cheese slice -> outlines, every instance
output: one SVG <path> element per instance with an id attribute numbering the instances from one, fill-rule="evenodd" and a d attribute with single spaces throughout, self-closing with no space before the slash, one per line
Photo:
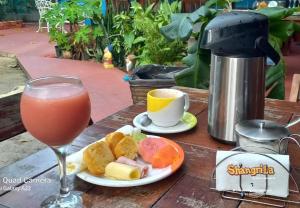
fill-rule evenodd
<path id="1" fill-rule="evenodd" d="M 110 162 L 105 168 L 105 176 L 107 177 L 116 179 L 121 180 L 136 180 L 141 178 L 141 173 L 139 169 L 139 168 L 115 162 Z"/>

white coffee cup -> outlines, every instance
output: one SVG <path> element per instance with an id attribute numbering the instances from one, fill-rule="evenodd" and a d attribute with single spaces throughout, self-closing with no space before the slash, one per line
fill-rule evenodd
<path id="1" fill-rule="evenodd" d="M 152 121 L 155 125 L 163 127 L 169 127 L 174 126 L 180 121 L 183 116 L 184 112 L 189 109 L 189 98 L 188 94 L 178 90 L 174 89 L 156 89 L 148 92 L 147 97 L 147 110 L 148 116 Z"/>

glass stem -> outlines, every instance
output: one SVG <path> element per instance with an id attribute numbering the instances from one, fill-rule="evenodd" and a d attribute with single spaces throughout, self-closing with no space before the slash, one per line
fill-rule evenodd
<path id="1" fill-rule="evenodd" d="M 60 185 L 61 183 L 60 190 L 60 195 L 61 197 L 65 197 L 69 195 L 70 191 L 69 187 L 68 182 L 66 171 L 66 165 L 67 147 L 65 146 L 61 146 L 63 147 L 52 148 L 54 151 L 58 159 L 58 163 L 60 172 Z"/>

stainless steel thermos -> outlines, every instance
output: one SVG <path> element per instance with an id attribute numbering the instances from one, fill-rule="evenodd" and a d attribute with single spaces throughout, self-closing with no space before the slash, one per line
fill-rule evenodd
<path id="1" fill-rule="evenodd" d="M 268 42 L 268 20 L 266 16 L 252 12 L 229 12 L 216 17 L 206 26 L 200 43 L 200 47 L 211 50 L 211 64 L 209 94 L 208 115 L 208 131 L 212 137 L 221 141 L 228 143 L 235 143 L 234 128 L 237 123 L 243 120 L 256 119 L 263 119 L 264 115 L 265 75 L 266 57 L 269 57 L 276 65 L 281 58 Z"/>

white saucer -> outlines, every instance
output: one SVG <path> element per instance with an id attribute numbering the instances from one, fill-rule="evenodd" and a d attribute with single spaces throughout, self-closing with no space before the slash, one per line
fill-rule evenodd
<path id="1" fill-rule="evenodd" d="M 143 112 L 135 117 L 133 121 L 134 126 L 141 129 L 142 130 L 147 132 L 165 134 L 178 133 L 186 131 L 191 129 L 196 126 L 197 122 L 197 118 L 192 114 L 188 112 L 185 112 L 183 117 L 180 122 L 176 125 L 171 127 L 161 127 L 157 126 L 152 123 L 150 125 L 146 126 L 142 126 L 140 122 L 141 117 L 146 114 L 147 114 L 147 112 Z"/>

